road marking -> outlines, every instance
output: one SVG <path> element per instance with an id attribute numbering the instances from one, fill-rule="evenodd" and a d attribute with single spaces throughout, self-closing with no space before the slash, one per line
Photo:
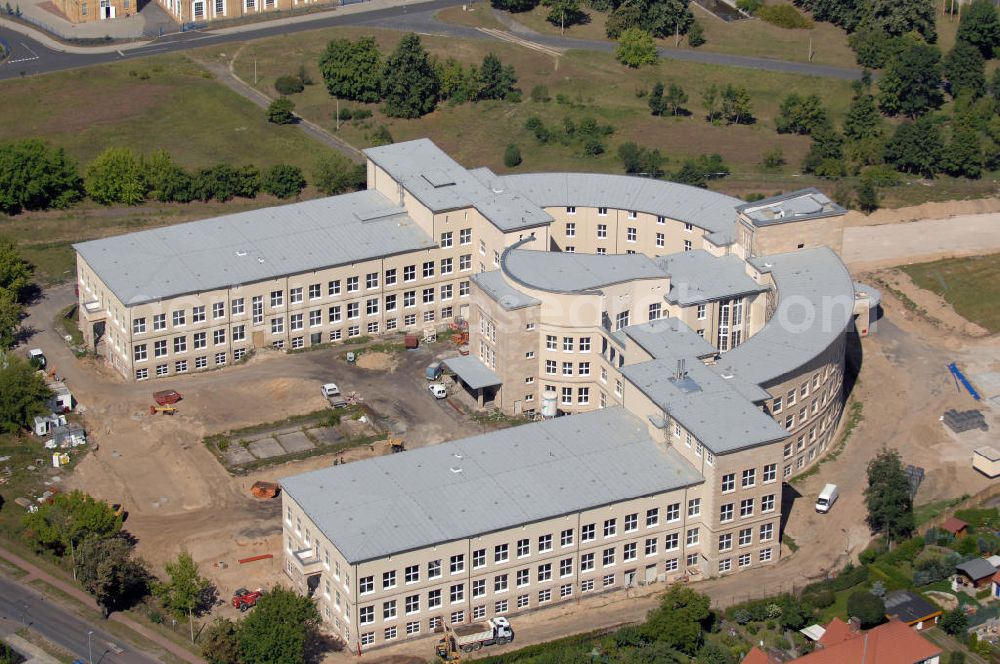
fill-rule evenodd
<path id="1" fill-rule="evenodd" d="M 539 44 L 517 36 L 508 32 L 496 29 L 479 27 L 475 29 L 496 39 L 497 39 L 556 57 L 562 56 L 562 52 L 556 49 Z"/>
<path id="2" fill-rule="evenodd" d="M 125 57 L 124 53 L 119 49 L 116 50 L 116 51 L 120 57 Z"/>
<path id="3" fill-rule="evenodd" d="M 25 57 L 6 61 L 7 64 L 13 64 L 30 61 L 36 60 L 41 57 L 23 42 L 18 42 L 24 49 L 31 53 L 31 57 Z"/>

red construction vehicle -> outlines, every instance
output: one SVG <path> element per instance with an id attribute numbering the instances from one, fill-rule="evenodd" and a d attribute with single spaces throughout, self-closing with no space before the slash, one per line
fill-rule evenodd
<path id="1" fill-rule="evenodd" d="M 157 404 L 164 406 L 174 404 L 182 399 L 182 395 L 174 390 L 161 390 L 163 391 L 154 392 L 153 397 Z"/>
<path id="2" fill-rule="evenodd" d="M 245 612 L 256 605 L 257 601 L 264 595 L 264 591 L 260 588 L 251 591 L 245 588 L 241 588 L 236 590 L 233 596 L 232 601 L 234 608 L 238 608 L 241 612 Z"/>

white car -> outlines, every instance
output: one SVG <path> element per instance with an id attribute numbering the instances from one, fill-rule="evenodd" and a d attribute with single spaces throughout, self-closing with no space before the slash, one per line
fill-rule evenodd
<path id="1" fill-rule="evenodd" d="M 440 399 L 446 398 L 448 393 L 446 388 L 444 384 L 440 383 L 432 383 L 428 385 L 428 389 L 435 398 Z"/>
<path id="2" fill-rule="evenodd" d="M 334 383 L 328 383 L 321 386 L 321 391 L 324 397 L 328 399 L 332 397 L 340 396 L 341 394 L 338 386 Z"/>

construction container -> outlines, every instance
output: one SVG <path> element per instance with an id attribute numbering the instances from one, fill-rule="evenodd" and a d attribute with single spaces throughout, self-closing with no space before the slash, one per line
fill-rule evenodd
<path id="1" fill-rule="evenodd" d="M 994 478 L 1000 475 L 1000 452 L 990 446 L 986 446 L 975 449 L 973 456 L 973 468 L 990 478 Z"/>
<path id="2" fill-rule="evenodd" d="M 414 349 L 418 348 L 419 344 L 419 339 L 417 335 L 413 334 L 407 334 L 404 338 L 404 347 L 407 349 Z"/>

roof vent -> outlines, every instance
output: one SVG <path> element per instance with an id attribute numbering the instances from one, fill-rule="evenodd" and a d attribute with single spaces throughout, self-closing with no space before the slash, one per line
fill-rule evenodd
<path id="1" fill-rule="evenodd" d="M 455 474 L 463 473 L 463 469 L 459 467 L 452 466 L 451 468 L 450 466 L 450 471 Z"/>
<path id="2" fill-rule="evenodd" d="M 235 255 L 238 257 L 243 257 L 247 256 L 248 251 L 241 249 L 235 251 Z"/>
<path id="3" fill-rule="evenodd" d="M 265 262 L 263 257 L 258 257 L 258 259 L 257 259 L 259 264 L 263 264 Z"/>
<path id="4" fill-rule="evenodd" d="M 454 452 L 456 453 L 453 453 L 454 458 L 459 459 L 463 459 L 464 457 L 464 455 L 458 452 Z"/>

